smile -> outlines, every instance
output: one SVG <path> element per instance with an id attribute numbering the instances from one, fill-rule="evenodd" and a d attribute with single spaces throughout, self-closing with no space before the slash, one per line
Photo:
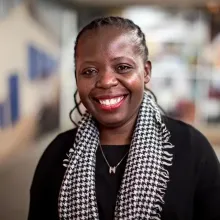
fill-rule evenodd
<path id="1" fill-rule="evenodd" d="M 121 105 L 124 101 L 126 97 L 125 95 L 116 97 L 110 98 L 103 99 L 105 98 L 100 99 L 96 99 L 96 100 L 99 104 L 99 106 L 101 109 L 109 111 L 114 110 L 120 107 Z"/>
<path id="2" fill-rule="evenodd" d="M 108 99 L 105 99 L 99 100 L 100 104 L 108 106 L 112 106 L 117 104 L 125 97 L 123 96 L 120 97 Z"/>

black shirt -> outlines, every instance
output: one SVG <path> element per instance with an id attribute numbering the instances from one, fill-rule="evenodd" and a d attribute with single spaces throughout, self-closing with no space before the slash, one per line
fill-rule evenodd
<path id="1" fill-rule="evenodd" d="M 164 199 L 165 203 L 163 207 L 161 218 L 163 220 L 220 220 L 220 167 L 219 162 L 212 148 L 205 137 L 198 131 L 192 127 L 182 122 L 167 118 L 164 118 L 167 127 L 171 134 L 170 142 L 175 146 L 172 150 L 173 156 L 173 165 L 168 168 L 170 178 Z M 29 220 L 58 220 L 58 197 L 60 188 L 65 171 L 65 169 L 62 165 L 68 151 L 71 148 L 75 138 L 76 128 L 58 135 L 52 143 L 48 147 L 42 156 L 37 167 L 34 177 L 31 189 Z M 108 166 L 98 148 L 96 162 L 96 194 L 100 218 L 100 220 L 108 220 L 113 219 L 114 210 L 117 194 L 126 164 L 126 158 L 120 165 L 114 175 L 108 173 Z M 106 157 L 111 165 L 117 164 L 126 152 L 129 146 L 102 146 Z"/>
<path id="2" fill-rule="evenodd" d="M 98 206 L 99 214 L 99 218 L 102 220 L 112 220 L 114 216 L 114 212 L 117 196 L 118 190 L 119 192 L 120 185 L 125 169 L 126 162 L 127 156 L 125 158 L 116 169 L 116 174 L 109 173 L 109 167 L 106 162 L 103 156 L 99 147 L 97 151 L 96 158 L 96 194 Z M 103 151 L 106 158 L 110 166 L 114 166 L 118 164 L 124 156 L 125 156 L 129 149 L 129 145 L 125 145 L 119 146 L 114 145 L 112 146 L 102 146 Z"/>

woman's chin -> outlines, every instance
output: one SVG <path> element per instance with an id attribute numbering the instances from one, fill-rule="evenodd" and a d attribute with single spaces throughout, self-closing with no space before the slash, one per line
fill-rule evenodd
<path id="1" fill-rule="evenodd" d="M 98 123 L 106 127 L 113 128 L 119 127 L 124 124 L 125 120 L 123 120 L 123 117 L 119 116 L 121 117 L 109 116 L 110 117 L 106 116 L 103 118 L 97 118 Z"/>

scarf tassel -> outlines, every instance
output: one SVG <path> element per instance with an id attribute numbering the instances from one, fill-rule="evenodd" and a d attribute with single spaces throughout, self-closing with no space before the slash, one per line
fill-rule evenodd
<path id="1" fill-rule="evenodd" d="M 165 168 L 168 166 L 172 166 L 173 154 L 167 151 L 174 147 L 169 141 L 171 136 L 170 132 L 167 129 L 165 124 L 160 120 L 159 121 L 157 115 L 160 113 L 156 112 L 156 120 L 160 123 L 163 139 L 162 150 L 163 148 L 162 159 L 162 163 L 160 175 L 159 180 L 160 180 L 158 185 L 156 197 L 156 201 L 154 205 L 154 209 L 152 212 L 151 220 L 161 220 L 161 214 L 160 214 L 162 210 L 161 204 L 165 204 L 164 199 L 163 199 L 167 188 L 167 184 L 169 180 L 169 173 L 167 169 Z"/>

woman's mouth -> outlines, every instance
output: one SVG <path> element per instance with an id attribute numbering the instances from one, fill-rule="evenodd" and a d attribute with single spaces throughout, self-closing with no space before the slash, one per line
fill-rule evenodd
<path id="1" fill-rule="evenodd" d="M 98 105 L 101 109 L 105 110 L 110 111 L 114 110 L 118 108 L 122 105 L 124 101 L 127 96 L 128 95 L 124 95 L 120 96 L 114 97 L 103 98 L 105 97 L 99 98 L 95 98 L 95 101 L 100 105 Z"/>

